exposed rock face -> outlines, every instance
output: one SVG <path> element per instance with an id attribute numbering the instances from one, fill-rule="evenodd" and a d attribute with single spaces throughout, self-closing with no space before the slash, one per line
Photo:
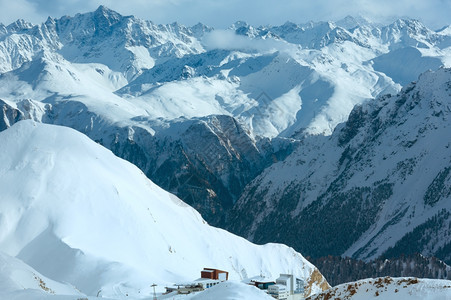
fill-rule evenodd
<path id="1" fill-rule="evenodd" d="M 305 296 L 307 297 L 316 293 L 312 293 L 313 289 L 313 288 L 318 286 L 320 287 L 322 291 L 326 291 L 331 287 L 323 276 L 319 271 L 318 269 L 315 269 L 312 273 L 305 288 Z"/>
<path id="2" fill-rule="evenodd" d="M 264 169 L 275 161 L 282 159 L 291 152 L 294 145 L 287 140 L 279 139 L 272 141 L 265 139 L 255 140 L 234 118 L 227 116 L 211 116 L 205 118 L 188 120 L 182 119 L 166 124 L 167 128 L 160 130 L 153 136 L 147 131 L 141 128 L 131 128 L 127 134 L 123 134 L 110 141 L 102 140 L 102 144 L 113 150 L 115 154 L 132 162 L 141 168 L 149 178 L 165 189 L 176 194 L 183 200 L 195 208 L 212 224 L 224 226 L 226 212 L 231 209 L 246 185 Z"/>
<path id="3" fill-rule="evenodd" d="M 0 121 L 0 131 L 2 131 L 8 128 L 13 124 L 25 118 L 22 112 L 16 108 L 13 107 L 2 100 L 0 99 L 1 116 Z"/>

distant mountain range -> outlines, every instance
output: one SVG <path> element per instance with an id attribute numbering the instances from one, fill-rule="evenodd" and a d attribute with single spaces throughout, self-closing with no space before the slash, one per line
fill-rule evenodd
<path id="1" fill-rule="evenodd" d="M 202 24 L 189 27 L 178 24 L 159 25 L 130 16 L 123 16 L 101 5 L 96 11 L 58 19 L 50 18 L 38 26 L 21 20 L 7 26 L 0 25 L 0 131 L 23 119 L 74 128 L 140 168 L 148 178 L 196 208 L 209 223 L 229 229 L 256 242 L 281 241 L 310 256 L 347 255 L 368 260 L 384 255 L 418 251 L 426 255 L 436 255 L 449 263 L 450 183 L 449 121 L 451 48 L 451 26 L 434 32 L 416 20 L 402 19 L 387 25 L 374 24 L 363 19 L 348 17 L 341 21 L 254 27 L 239 21 L 226 30 L 217 30 Z"/>

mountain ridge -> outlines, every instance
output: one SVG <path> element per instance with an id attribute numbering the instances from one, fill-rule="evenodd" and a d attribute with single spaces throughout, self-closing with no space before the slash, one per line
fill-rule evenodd
<path id="1" fill-rule="evenodd" d="M 417 82 L 406 87 L 396 96 L 386 96 L 353 109 L 347 122 L 338 126 L 331 137 L 307 137 L 296 150 L 283 161 L 268 168 L 247 187 L 234 210 L 237 214 L 230 223 L 235 225 L 231 229 L 257 242 L 263 242 L 270 224 L 276 219 L 280 225 L 290 229 L 271 233 L 281 241 L 292 241 L 296 233 L 309 239 L 299 240 L 297 249 L 312 256 L 334 254 L 369 260 L 380 256 L 410 231 L 422 224 L 430 224 L 421 233 L 424 243 L 418 235 L 414 240 L 420 244 L 414 251 L 433 256 L 447 240 L 446 228 L 449 221 L 449 175 L 449 137 L 450 89 L 451 69 L 440 69 L 421 75 Z M 319 226 L 322 234 L 317 236 L 311 236 L 307 233 L 315 230 L 314 226 Z M 260 207 L 250 217 L 246 206 Z M 240 215 L 246 210 L 246 217 Z M 448 256 L 440 258 L 448 261 Z"/>

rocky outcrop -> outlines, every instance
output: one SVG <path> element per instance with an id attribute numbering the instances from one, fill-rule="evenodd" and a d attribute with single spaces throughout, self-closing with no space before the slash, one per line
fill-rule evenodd
<path id="1" fill-rule="evenodd" d="M 14 107 L 13 107 L 4 101 L 0 99 L 1 116 L 0 117 L 0 131 L 2 131 L 8 128 L 13 124 L 25 118 L 22 112 L 18 109 Z"/>

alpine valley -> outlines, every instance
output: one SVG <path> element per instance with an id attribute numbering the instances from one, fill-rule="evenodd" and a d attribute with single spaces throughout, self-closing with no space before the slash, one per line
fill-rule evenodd
<path id="1" fill-rule="evenodd" d="M 190 27 L 178 24 L 159 25 L 100 6 L 97 11 L 47 20 L 37 26 L 21 19 L 7 26 L 0 24 L 0 186 L 0 266 L 6 287 L 42 285 L 41 281 L 58 294 L 119 297 L 129 293 L 138 298 L 140 292 L 149 294 L 148 280 L 163 284 L 192 279 L 206 263 L 227 269 L 236 280 L 259 274 L 274 277 L 283 272 L 294 273 L 308 282 L 308 294 L 326 289 L 329 285 L 319 272 L 296 251 L 314 258 L 331 255 L 368 261 L 417 253 L 451 262 L 451 26 L 433 31 L 417 20 L 403 19 L 384 25 L 351 16 L 336 22 L 285 23 L 279 26 L 252 26 L 240 20 L 223 31 L 201 24 Z M 281 242 L 293 248 L 275 244 L 258 246 L 210 225 L 230 231 L 258 244 Z M 30 297 L 13 289 L 5 291 L 19 299 Z M 434 290 L 439 283 L 425 281 L 420 283 Z M 345 293 L 347 287 L 339 287 L 334 293 Z M 43 251 L 52 244 L 52 252 Z"/>

